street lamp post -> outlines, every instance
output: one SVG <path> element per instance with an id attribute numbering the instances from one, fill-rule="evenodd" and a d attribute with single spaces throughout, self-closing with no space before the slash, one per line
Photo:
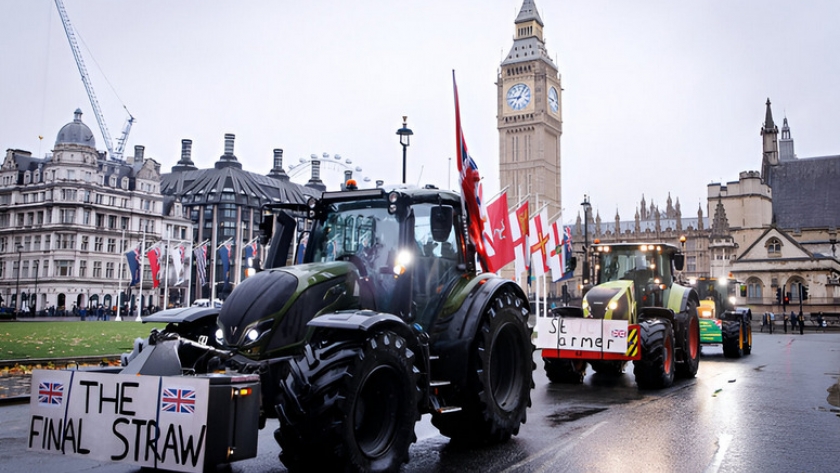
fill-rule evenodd
<path id="1" fill-rule="evenodd" d="M 16 318 L 19 314 L 20 298 L 19 286 L 21 269 L 21 263 L 23 246 L 18 244 L 17 250 L 19 254 L 17 269 L 16 285 L 15 294 L 15 306 L 14 311 Z"/>
<path id="2" fill-rule="evenodd" d="M 407 116 L 403 116 L 403 124 L 402 128 L 398 129 L 396 133 L 400 138 L 400 143 L 403 148 L 402 177 L 402 183 L 405 184 L 406 182 L 406 160 L 407 148 L 410 144 L 410 136 L 413 135 L 412 130 L 407 128 Z"/>
<path id="3" fill-rule="evenodd" d="M 583 271 L 582 284 L 585 285 L 589 284 L 590 274 L 589 247 L 588 246 L 588 228 L 589 214 L 591 210 L 591 206 L 588 195 L 584 195 L 584 199 L 581 204 L 583 208 L 584 212 L 584 252 Z"/>
<path id="4" fill-rule="evenodd" d="M 30 297 L 30 304 L 33 317 L 37 311 L 37 299 L 38 295 L 37 291 L 38 277 L 39 266 L 40 260 L 36 259 L 33 262 L 35 274 L 35 278 L 34 289 L 33 293 Z"/>

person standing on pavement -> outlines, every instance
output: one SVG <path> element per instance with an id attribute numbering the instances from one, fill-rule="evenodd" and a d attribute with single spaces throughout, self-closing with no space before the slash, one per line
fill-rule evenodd
<path id="1" fill-rule="evenodd" d="M 804 315 L 800 312 L 798 316 L 798 320 L 800 332 L 800 335 L 804 335 L 804 327 L 805 323 L 804 319 Z"/>
<path id="2" fill-rule="evenodd" d="M 787 334 L 788 323 L 789 319 L 787 314 L 785 313 L 783 313 L 783 317 L 784 333 Z"/>
<path id="3" fill-rule="evenodd" d="M 775 315 L 772 311 L 769 314 L 769 333 L 773 335 L 775 319 Z"/>
<path id="4" fill-rule="evenodd" d="M 768 315 L 766 311 L 762 316 L 761 329 L 759 330 L 763 333 L 768 321 Z"/>

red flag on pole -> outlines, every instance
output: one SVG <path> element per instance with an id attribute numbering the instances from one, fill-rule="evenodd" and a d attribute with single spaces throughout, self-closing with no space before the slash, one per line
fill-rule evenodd
<path id="1" fill-rule="evenodd" d="M 519 207 L 509 214 L 509 220 L 514 251 L 515 259 L 515 268 L 516 278 L 529 270 L 529 203 L 526 199 Z"/>
<path id="2" fill-rule="evenodd" d="M 453 69 L 453 83 L 455 104 L 456 136 L 457 159 L 461 189 L 461 200 L 467 211 L 469 236 L 476 249 L 479 259 L 484 270 L 488 270 L 487 256 L 484 246 L 482 237 L 484 222 L 487 217 L 483 208 L 481 192 L 480 178 L 476 163 L 469 155 L 461 126 L 458 92 Z"/>
<path id="3" fill-rule="evenodd" d="M 487 254 L 488 270 L 492 272 L 496 272 L 515 259 L 514 247 L 508 214 L 508 205 L 506 192 L 503 192 L 498 198 L 487 204 L 487 224 L 484 228 L 484 247 Z"/>
<path id="4" fill-rule="evenodd" d="M 159 261 L 161 254 L 160 248 L 156 245 L 154 248 L 148 251 L 146 255 L 149 261 L 152 276 L 153 284 L 153 288 L 157 288 L 159 284 L 158 274 L 160 269 Z"/>

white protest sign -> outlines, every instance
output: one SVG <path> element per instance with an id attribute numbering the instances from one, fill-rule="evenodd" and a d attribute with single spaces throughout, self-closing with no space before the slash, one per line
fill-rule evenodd
<path id="1" fill-rule="evenodd" d="M 538 349 L 550 349 L 588 351 L 625 354 L 627 350 L 628 330 L 628 320 L 611 320 L 584 318 L 537 317 L 537 337 L 536 344 Z"/>
<path id="2" fill-rule="evenodd" d="M 209 388 L 209 382 L 207 378 L 143 376 L 76 371 L 35 370 L 32 375 L 28 445 L 29 450 L 79 456 L 100 461 L 123 462 L 147 467 L 189 472 L 202 472 L 206 444 Z"/>

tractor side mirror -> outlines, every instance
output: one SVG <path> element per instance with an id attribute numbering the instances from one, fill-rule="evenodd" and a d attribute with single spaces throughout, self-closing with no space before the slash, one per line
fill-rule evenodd
<path id="1" fill-rule="evenodd" d="M 448 240 L 453 226 L 453 207 L 440 205 L 438 206 L 432 207 L 430 215 L 431 232 L 434 241 L 439 242 L 444 242 Z"/>
<path id="2" fill-rule="evenodd" d="M 673 259 L 674 263 L 674 266 L 677 271 L 682 271 L 684 267 L 685 259 L 685 255 L 683 254 L 675 254 Z"/>

